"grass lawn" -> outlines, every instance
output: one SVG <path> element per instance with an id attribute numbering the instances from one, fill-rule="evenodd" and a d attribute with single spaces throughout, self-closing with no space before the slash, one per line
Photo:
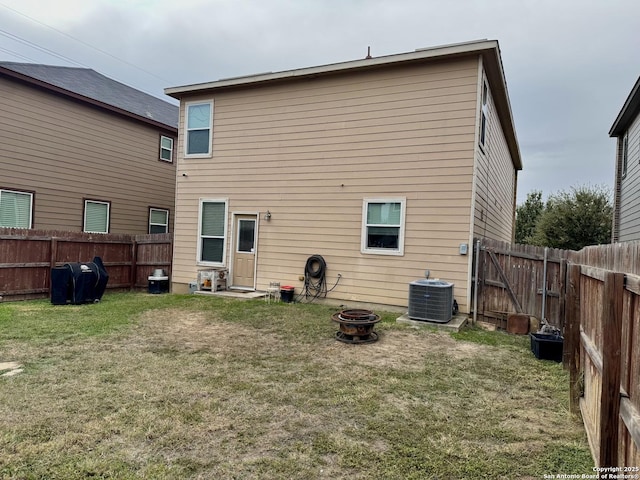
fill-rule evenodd
<path id="1" fill-rule="evenodd" d="M 0 479 L 146 478 L 151 479 L 338 479 L 540 479 L 546 474 L 592 474 L 593 465 L 582 423 L 568 412 L 568 376 L 559 364 L 535 359 L 529 350 L 528 338 L 472 329 L 453 335 L 395 324 L 396 314 L 377 311 L 384 319 L 375 326 L 381 340 L 368 345 L 347 345 L 335 340 L 336 325 L 329 319 L 335 308 L 312 304 L 268 304 L 262 301 L 188 295 L 107 294 L 101 303 L 78 306 L 53 306 L 46 300 L 0 304 L 0 362 L 19 362 L 25 371 L 14 376 L 0 376 Z"/>

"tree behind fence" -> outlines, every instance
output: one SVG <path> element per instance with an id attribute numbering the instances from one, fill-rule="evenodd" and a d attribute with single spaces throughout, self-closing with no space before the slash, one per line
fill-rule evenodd
<path id="1" fill-rule="evenodd" d="M 69 263 L 78 262 L 89 262 L 96 256 L 101 257 L 109 275 L 108 289 L 124 289 L 145 288 L 148 284 L 148 276 L 152 275 L 155 269 L 163 269 L 169 276 L 171 272 L 173 234 L 134 235 L 120 234 L 92 234 L 75 232 L 31 230 L 0 228 L 0 296 L 6 301 L 49 297 L 50 288 L 51 268 Z"/>

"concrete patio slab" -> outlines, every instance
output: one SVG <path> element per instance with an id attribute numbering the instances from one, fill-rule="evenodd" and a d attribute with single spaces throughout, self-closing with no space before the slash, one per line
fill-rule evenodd
<path id="1" fill-rule="evenodd" d="M 455 316 L 448 322 L 444 323 L 416 320 L 409 318 L 408 313 L 405 314 L 397 318 L 395 322 L 408 325 L 418 328 L 433 328 L 445 331 L 458 332 L 468 323 L 468 317 L 464 314 L 459 314 Z"/>

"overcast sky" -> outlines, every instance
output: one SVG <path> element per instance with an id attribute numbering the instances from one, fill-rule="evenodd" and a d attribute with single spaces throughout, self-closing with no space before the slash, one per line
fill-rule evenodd
<path id="1" fill-rule="evenodd" d="M 91 68 L 111 78 L 165 99 L 164 88 L 211 81 L 227 77 L 313 66 L 364 58 L 370 45 L 372 56 L 409 52 L 417 48 L 482 39 L 495 39 L 499 41 L 524 168 L 518 181 L 518 203 L 522 203 L 530 191 L 541 190 L 545 196 L 580 185 L 613 187 L 615 142 L 607 133 L 640 73 L 640 4 L 639 0 L 205 0 L 0 0 L 0 60 Z"/>

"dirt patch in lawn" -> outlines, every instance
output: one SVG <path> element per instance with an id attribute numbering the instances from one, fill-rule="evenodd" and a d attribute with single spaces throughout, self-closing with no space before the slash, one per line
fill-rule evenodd
<path id="1" fill-rule="evenodd" d="M 257 302 L 246 307 L 221 303 L 198 310 L 192 307 L 149 310 L 132 320 L 131 327 L 106 335 L 47 343 L 6 342 L 6 352 L 28 352 L 32 364 L 12 354 L 11 358 L 28 366 L 26 374 L 4 379 L 20 387 L 0 389 L 0 430 L 10 433 L 0 438 L 0 450 L 8 453 L 0 462 L 10 478 L 87 478 L 101 475 L 112 478 L 240 478 L 255 479 L 302 478 L 542 478 L 547 464 L 568 473 L 584 473 L 558 463 L 554 451 L 568 452 L 564 458 L 579 458 L 583 433 L 562 408 L 564 377 L 516 350 L 456 340 L 445 333 L 421 331 L 378 323 L 379 342 L 354 346 L 334 340 L 336 326 L 322 310 L 301 306 L 268 308 Z M 534 420 L 544 411 L 544 427 Z"/>
<path id="2" fill-rule="evenodd" d="M 189 351 L 205 351 L 217 356 L 223 356 L 245 350 L 258 354 L 275 348 L 282 343 L 278 335 L 261 331 L 240 324 L 220 321 L 203 312 L 185 311 L 171 309 L 169 310 L 153 311 L 143 314 L 140 320 L 140 328 L 144 331 L 141 336 L 145 340 L 149 347 L 158 347 L 162 346 Z"/>
<path id="3" fill-rule="evenodd" d="M 426 333 L 418 334 L 414 331 L 388 330 L 380 333 L 378 342 L 364 345 L 347 345 L 340 342 L 336 342 L 326 347 L 326 351 L 333 355 L 335 359 L 346 363 L 360 361 L 365 361 L 370 367 L 387 367 L 411 370 L 421 370 L 424 366 L 424 359 L 426 355 L 432 356 L 447 355 L 454 361 L 467 360 L 481 354 L 487 349 L 481 345 L 456 341 L 445 334 L 436 334 Z"/>
<path id="4" fill-rule="evenodd" d="M 141 319 L 141 326 L 145 331 L 143 336 L 150 345 L 161 345 L 188 350 L 205 351 L 220 355 L 226 355 L 247 349 L 255 355 L 291 346 L 296 340 L 285 340 L 277 333 L 256 329 L 238 324 L 218 321 L 202 312 L 172 310 L 146 312 Z M 335 340 L 330 336 L 307 348 L 317 351 L 319 355 L 327 356 L 341 363 L 350 363 L 363 362 L 372 367 L 386 367 L 418 370 L 422 368 L 425 355 L 434 356 L 446 355 L 453 361 L 464 361 L 487 353 L 488 347 L 477 344 L 457 341 L 445 334 L 397 330 L 387 330 L 379 334 L 380 340 L 371 344 L 355 345 L 346 344 Z"/>

